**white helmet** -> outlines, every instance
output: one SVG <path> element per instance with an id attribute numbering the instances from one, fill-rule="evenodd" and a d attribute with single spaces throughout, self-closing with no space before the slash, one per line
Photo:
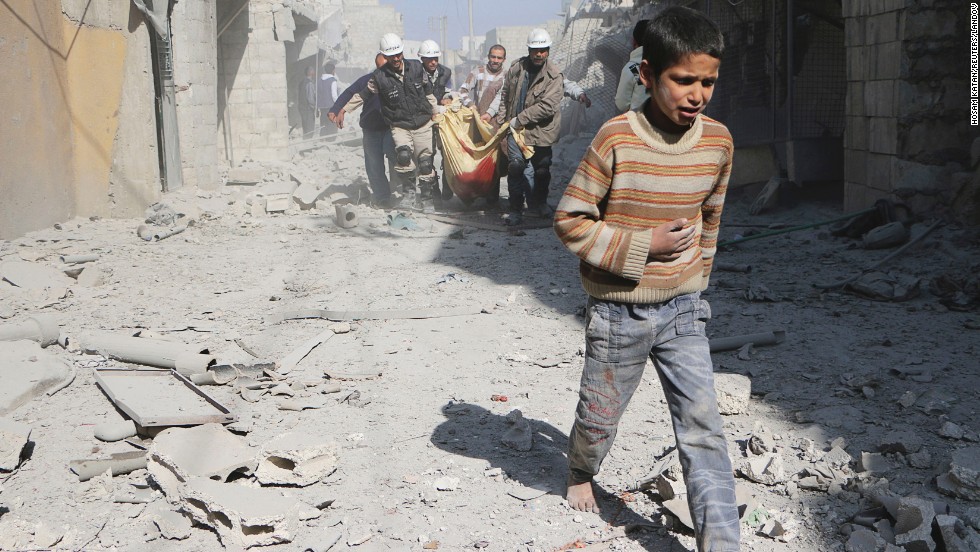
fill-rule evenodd
<path id="1" fill-rule="evenodd" d="M 535 28 L 529 33 L 527 41 L 527 48 L 550 48 L 552 44 L 552 40 L 550 35 L 544 28 Z"/>
<path id="2" fill-rule="evenodd" d="M 381 54 L 388 56 L 392 56 L 403 52 L 403 47 L 402 40 L 395 33 L 387 33 L 381 38 L 379 50 Z"/>
<path id="3" fill-rule="evenodd" d="M 434 40 L 426 40 L 422 42 L 418 52 L 419 58 L 437 58 L 441 56 L 440 46 Z"/>

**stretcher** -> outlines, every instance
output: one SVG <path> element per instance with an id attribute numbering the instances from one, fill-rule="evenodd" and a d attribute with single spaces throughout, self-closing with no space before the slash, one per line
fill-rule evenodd
<path id="1" fill-rule="evenodd" d="M 501 128 L 495 131 L 492 125 L 481 120 L 474 110 L 468 107 L 462 107 L 457 104 L 450 107 L 444 114 L 437 118 L 444 162 L 444 170 L 450 187 L 456 196 L 467 205 L 477 198 L 487 196 L 496 182 L 507 171 L 499 165 L 500 155 L 506 155 L 507 137 L 510 133 L 509 124 L 505 123 Z M 512 134 L 526 159 L 533 155 L 533 148 L 526 145 L 522 131 Z"/>

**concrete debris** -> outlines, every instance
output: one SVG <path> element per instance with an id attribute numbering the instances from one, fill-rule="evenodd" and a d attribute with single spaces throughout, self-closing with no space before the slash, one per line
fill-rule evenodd
<path id="1" fill-rule="evenodd" d="M 894 540 L 895 536 L 894 527 L 890 521 L 886 519 L 881 519 L 873 524 L 873 526 L 881 537 L 888 543 L 894 544 Z"/>
<path id="2" fill-rule="evenodd" d="M 195 373 L 204 373 L 208 367 L 216 364 L 216 358 L 207 354 L 207 347 L 174 341 L 141 337 L 133 337 L 105 332 L 84 332 L 79 336 L 78 344 L 81 351 L 86 354 L 97 354 L 120 361 L 162 368 L 174 369 L 186 376 Z"/>
<path id="3" fill-rule="evenodd" d="M 866 528 L 859 528 L 851 533 L 845 545 L 845 552 L 879 552 L 883 551 L 887 543 L 882 537 Z"/>
<path id="4" fill-rule="evenodd" d="M 34 536 L 34 542 L 35 546 L 45 549 L 50 549 L 55 547 L 64 537 L 69 528 L 67 525 L 60 527 L 49 526 L 43 522 L 39 522 L 34 528 L 33 532 Z"/>
<path id="5" fill-rule="evenodd" d="M 334 472 L 338 468 L 337 443 L 330 441 L 318 441 L 307 435 L 296 433 L 286 433 L 262 447 L 255 473 L 256 479 L 263 484 L 307 486 L 322 480 Z"/>
<path id="6" fill-rule="evenodd" d="M 751 380 L 746 376 L 740 374 L 726 373 L 715 373 L 714 378 L 714 384 L 719 410 L 722 415 L 732 415 L 747 412 L 751 393 Z"/>
<path id="7" fill-rule="evenodd" d="M 251 488 L 232 483 L 223 483 L 203 477 L 192 477 L 180 486 L 181 508 L 191 515 L 195 522 L 211 527 L 217 532 L 220 541 L 225 547 L 247 548 L 292 542 L 294 531 L 300 526 L 300 519 L 311 514 L 310 509 L 297 500 L 284 495 L 278 490 L 259 488 Z"/>
<path id="8" fill-rule="evenodd" d="M 321 402 L 306 398 L 293 398 L 289 399 L 284 399 L 277 401 L 277 409 L 284 411 L 301 411 L 309 409 L 319 409 L 324 407 L 325 405 Z"/>
<path id="9" fill-rule="evenodd" d="M 882 453 L 895 453 L 908 454 L 917 452 L 923 447 L 923 439 L 917 433 L 910 431 L 893 431 L 884 436 L 879 442 L 878 451 Z"/>
<path id="10" fill-rule="evenodd" d="M 192 524 L 192 519 L 188 514 L 172 511 L 161 504 L 149 510 L 144 516 L 150 523 L 153 523 L 159 532 L 161 537 L 170 540 L 183 540 L 189 538 L 191 534 Z"/>
<path id="11" fill-rule="evenodd" d="M 775 451 L 775 442 L 772 436 L 768 431 L 760 429 L 752 432 L 747 442 L 747 450 L 752 454 L 757 455 L 761 455 Z"/>
<path id="12" fill-rule="evenodd" d="M 158 433 L 150 448 L 147 468 L 152 478 L 172 503 L 180 496 L 180 486 L 191 477 L 203 477 L 225 482 L 235 472 L 251 473 L 256 465 L 257 451 L 245 443 L 244 439 L 228 431 L 219 424 L 212 423 L 190 428 L 170 428 Z"/>
<path id="13" fill-rule="evenodd" d="M 963 439 L 965 432 L 963 428 L 952 422 L 947 421 L 939 428 L 939 435 L 942 437 L 955 440 Z"/>
<path id="14" fill-rule="evenodd" d="M 137 425 L 131 420 L 121 420 L 101 423 L 93 428 L 94 437 L 105 442 L 113 442 L 132 437 L 137 434 Z"/>
<path id="15" fill-rule="evenodd" d="M 443 491 L 455 491 L 458 487 L 461 479 L 454 477 L 445 476 L 440 478 L 439 478 L 434 482 L 434 486 L 436 490 Z"/>
<path id="16" fill-rule="evenodd" d="M 909 229 L 902 221 L 895 221 L 874 228 L 866 233 L 862 239 L 862 244 L 865 249 L 879 249 L 895 247 L 903 244 L 908 241 L 910 234 Z"/>
<path id="17" fill-rule="evenodd" d="M 105 283 L 105 273 L 99 266 L 88 266 L 78 275 L 77 280 L 78 285 L 89 288 L 99 287 Z"/>
<path id="18" fill-rule="evenodd" d="M 304 342 L 276 363 L 276 371 L 280 374 L 288 374 L 314 349 L 335 335 L 335 333 L 330 327 Z"/>
<path id="19" fill-rule="evenodd" d="M 937 477 L 937 485 L 940 491 L 948 495 L 974 501 L 980 501 L 980 447 L 974 446 L 959 449 L 953 452 L 949 472 Z"/>
<path id="20" fill-rule="evenodd" d="M 921 450 L 921 451 L 907 455 L 906 459 L 911 467 L 919 469 L 929 469 L 933 467 L 934 463 L 931 454 L 926 450 Z"/>
<path id="21" fill-rule="evenodd" d="M 127 474 L 147 467 L 147 451 L 132 451 L 130 452 L 112 454 L 106 459 L 96 459 L 74 460 L 69 463 L 69 468 L 77 474 L 80 482 L 86 481 L 109 471 L 112 476 Z"/>
<path id="22" fill-rule="evenodd" d="M 157 499 L 158 493 L 149 487 L 136 487 L 131 485 L 127 488 L 116 492 L 113 496 L 113 503 L 138 504 L 144 504 L 152 502 Z"/>
<path id="23" fill-rule="evenodd" d="M 533 500 L 551 492 L 551 488 L 544 484 L 537 484 L 530 486 L 520 486 L 512 488 L 507 491 L 507 494 L 522 501 L 526 501 Z"/>
<path id="24" fill-rule="evenodd" d="M 15 286 L 26 289 L 68 289 L 74 282 L 71 278 L 58 269 L 45 265 L 24 261 L 11 260 L 0 262 L 0 280 L 5 280 Z"/>
<path id="25" fill-rule="evenodd" d="M 895 544 L 904 548 L 909 552 L 930 552 L 935 550 L 936 544 L 932 537 L 932 526 L 935 515 L 934 505 L 930 502 L 919 498 L 904 498 L 899 501 L 894 529 L 895 533 Z"/>
<path id="26" fill-rule="evenodd" d="M 849 466 L 853 459 L 845 450 L 839 447 L 834 447 L 824 455 L 823 460 L 825 462 L 831 466 L 839 467 L 844 466 L 844 467 Z"/>
<path id="27" fill-rule="evenodd" d="M 686 495 L 686 488 L 683 482 L 672 479 L 661 473 L 657 478 L 655 487 L 662 500 L 667 501 L 682 496 Z"/>
<path id="28" fill-rule="evenodd" d="M 980 531 L 980 507 L 971 507 L 962 515 L 962 519 L 963 519 L 965 523 L 974 529 Z"/>
<path id="29" fill-rule="evenodd" d="M 30 340 L 36 342 L 43 348 L 57 343 L 60 336 L 59 320 L 54 315 L 46 314 L 38 314 L 19 322 L 0 325 L 0 341 Z"/>
<path id="30" fill-rule="evenodd" d="M 980 539 L 970 539 L 971 536 L 977 537 L 977 533 L 967 528 L 963 522 L 957 517 L 948 515 L 938 515 L 935 519 L 935 523 L 938 529 L 941 542 L 947 552 L 971 552 L 979 550 L 973 545 L 980 541 Z M 966 541 L 975 540 L 973 544 Z"/>
<path id="31" fill-rule="evenodd" d="M 506 431 L 501 440 L 504 445 L 517 451 L 526 452 L 532 449 L 533 443 L 533 437 L 529 423 L 523 416 L 522 412 L 518 409 L 515 409 L 506 415 L 506 421 L 511 427 Z"/>
<path id="32" fill-rule="evenodd" d="M 355 228 L 359 223 L 359 219 L 356 211 L 354 205 L 335 205 L 335 218 L 337 226 L 341 228 Z"/>
<path id="33" fill-rule="evenodd" d="M 157 226 L 171 226 L 177 223 L 177 221 L 185 217 L 185 213 L 180 213 L 168 204 L 158 202 L 151 205 L 145 210 L 145 223 Z"/>
<path id="34" fill-rule="evenodd" d="M 72 375 L 71 367 L 64 361 L 41 348 L 39 344 L 32 341 L 20 340 L 6 342 L 0 340 L 0 379 L 3 383 L 0 387 L 0 416 L 7 415 L 26 403 L 56 387 Z"/>
<path id="35" fill-rule="evenodd" d="M 293 179 L 301 183 L 292 193 L 292 196 L 301 209 L 306 210 L 314 207 L 317 201 L 323 197 L 326 192 L 326 188 L 322 186 L 318 186 L 311 182 L 305 182 L 295 175 L 291 175 Z"/>
<path id="36" fill-rule="evenodd" d="M 782 343 L 785 339 L 785 330 L 781 329 L 777 329 L 772 331 L 753 334 L 741 335 L 717 338 L 710 339 L 709 344 L 710 352 L 713 353 L 739 349 L 749 342 L 755 346 L 772 345 Z"/>
<path id="37" fill-rule="evenodd" d="M 859 458 L 858 471 L 862 472 L 879 473 L 885 473 L 889 471 L 894 467 L 891 461 L 887 459 L 884 455 L 877 453 L 862 452 Z"/>
<path id="38" fill-rule="evenodd" d="M 304 552 L 328 552 L 343 538 L 343 531 L 339 529 L 330 529 L 323 533 L 309 538 L 307 543 L 298 548 Z"/>
<path id="39" fill-rule="evenodd" d="M 687 496 L 682 497 L 662 502 L 663 509 L 670 515 L 672 520 L 676 520 L 689 531 L 693 531 L 693 520 L 691 516 Z"/>
<path id="40" fill-rule="evenodd" d="M 266 173 L 266 169 L 253 169 L 237 167 L 229 170 L 226 181 L 226 185 L 253 185 L 263 181 Z"/>
<path id="41" fill-rule="evenodd" d="M 4 418 L 0 418 L 0 472 L 9 472 L 17 469 L 20 464 L 24 451 L 30 441 L 30 435 L 32 430 L 31 426 Z"/>
<path id="42" fill-rule="evenodd" d="M 64 255 L 60 256 L 60 262 L 67 264 L 79 264 L 97 261 L 101 258 L 99 254 L 81 254 L 79 255 Z"/>
<path id="43" fill-rule="evenodd" d="M 752 481 L 770 486 L 776 485 L 786 481 L 786 475 L 781 456 L 774 454 L 769 453 L 744 459 L 739 462 L 737 470 L 738 474 Z"/>

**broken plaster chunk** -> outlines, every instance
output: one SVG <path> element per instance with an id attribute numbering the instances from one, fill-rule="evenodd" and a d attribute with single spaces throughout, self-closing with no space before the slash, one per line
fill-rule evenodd
<path id="1" fill-rule="evenodd" d="M 120 421 L 105 422 L 95 426 L 93 432 L 95 437 L 100 440 L 106 442 L 114 442 L 135 436 L 137 432 L 136 424 L 131 420 L 124 420 Z"/>
<path id="2" fill-rule="evenodd" d="M 969 552 L 978 550 L 965 540 L 968 536 L 967 529 L 963 522 L 957 517 L 948 515 L 937 515 L 935 520 L 937 528 L 939 529 L 939 536 L 945 548 L 946 552 Z"/>
<path id="3" fill-rule="evenodd" d="M 980 501 L 980 447 L 974 446 L 959 449 L 953 452 L 950 464 L 950 471 L 937 477 L 937 485 L 940 491 L 946 494 L 974 501 Z"/>
<path id="4" fill-rule="evenodd" d="M 759 483 L 771 486 L 778 484 L 786 480 L 786 475 L 781 456 L 775 454 L 766 454 L 755 457 L 742 460 L 737 473 L 750 480 Z"/>
<path id="5" fill-rule="evenodd" d="M 526 452 L 532 449 L 533 443 L 533 437 L 529 423 L 523 416 L 522 412 L 518 409 L 515 409 L 506 415 L 506 420 L 511 426 L 505 433 L 501 440 L 504 445 L 517 451 Z"/>
<path id="6" fill-rule="evenodd" d="M 962 427 L 952 422 L 947 421 L 939 428 L 939 435 L 942 437 L 955 440 L 963 439 L 965 432 Z"/>
<path id="7" fill-rule="evenodd" d="M 296 499 L 284 495 L 278 490 L 248 487 L 234 483 L 223 483 L 203 477 L 192 477 L 180 487 L 182 509 L 191 515 L 196 522 L 214 528 L 225 547 L 249 548 L 255 546 L 266 546 L 291 542 L 295 531 L 300 525 L 300 512 L 305 510 L 304 505 Z"/>
<path id="8" fill-rule="evenodd" d="M 245 443 L 244 439 L 228 431 L 218 423 L 212 423 L 190 428 L 170 428 L 163 431 L 156 436 L 150 449 L 147 467 L 151 476 L 171 502 L 178 497 L 181 484 L 193 476 L 203 477 L 226 481 L 232 473 L 237 471 L 252 472 L 256 462 L 256 450 Z"/>
<path id="9" fill-rule="evenodd" d="M 13 471 L 19 466 L 24 449 L 28 444 L 32 428 L 28 425 L 4 418 L 0 418 L 0 472 L 7 471 Z"/>
<path id="10" fill-rule="evenodd" d="M 907 461 L 911 467 L 919 469 L 929 469 L 933 467 L 933 461 L 930 453 L 926 450 L 920 450 L 919 452 L 913 453 L 906 456 Z"/>
<path id="11" fill-rule="evenodd" d="M 884 453 L 900 453 L 905 455 L 919 451 L 923 445 L 923 440 L 917 433 L 910 431 L 893 431 L 884 436 L 879 442 L 878 451 Z"/>
<path id="12" fill-rule="evenodd" d="M 668 477 L 664 474 L 660 474 L 657 478 L 655 483 L 657 491 L 662 500 L 671 500 L 686 494 L 686 488 L 682 481 L 676 481 Z"/>
<path id="13" fill-rule="evenodd" d="M 329 328 L 334 334 L 345 334 L 351 332 L 352 330 L 351 324 L 348 322 L 337 322 L 330 325 Z"/>
<path id="14" fill-rule="evenodd" d="M 851 533 L 845 545 L 845 552 L 879 552 L 885 548 L 886 542 L 883 538 L 874 532 L 862 527 L 855 530 Z"/>
<path id="15" fill-rule="evenodd" d="M 932 538 L 932 523 L 935 516 L 935 510 L 932 502 L 919 498 L 910 497 L 900 499 L 897 512 L 895 529 L 895 544 L 904 548 L 908 551 L 930 551 L 935 550 L 936 543 Z"/>
<path id="16" fill-rule="evenodd" d="M 717 398 L 719 412 L 723 415 L 732 415 L 747 412 L 751 393 L 751 380 L 746 376 L 740 374 L 724 373 L 715 373 L 714 378 L 714 386 Z"/>
<path id="17" fill-rule="evenodd" d="M 832 466 L 847 466 L 854 460 L 846 451 L 839 447 L 834 447 L 823 456 L 823 461 Z"/>
<path id="18" fill-rule="evenodd" d="M 262 484 L 273 484 L 307 486 L 316 483 L 333 473 L 338 466 L 337 445 L 334 441 L 316 439 L 297 433 L 287 433 L 262 447 L 254 477 Z"/>
<path id="19" fill-rule="evenodd" d="M 170 540 L 183 540 L 189 538 L 191 534 L 192 522 L 189 515 L 183 513 L 170 510 L 161 504 L 152 509 L 146 514 L 146 518 L 155 525 L 163 538 Z"/>
<path id="20" fill-rule="evenodd" d="M 79 481 L 83 482 L 108 472 L 113 476 L 127 474 L 147 467 L 146 452 L 141 450 L 111 454 L 109 458 L 99 459 L 82 459 L 69 462 L 69 468 L 78 475 Z"/>
<path id="21" fill-rule="evenodd" d="M 0 416 L 7 415 L 23 405 L 63 383 L 71 375 L 71 368 L 64 360 L 45 350 L 36 342 L 24 340 L 16 341 L 0 341 L 0 383 Z"/>
<path id="22" fill-rule="evenodd" d="M 458 487 L 460 482 L 460 478 L 446 476 L 437 479 L 434 483 L 435 490 L 444 491 L 455 491 Z"/>
<path id="23" fill-rule="evenodd" d="M 889 471 L 893 468 L 892 463 L 883 455 L 879 453 L 874 453 L 862 452 L 859 459 L 858 471 L 862 472 L 879 473 L 885 473 Z"/>

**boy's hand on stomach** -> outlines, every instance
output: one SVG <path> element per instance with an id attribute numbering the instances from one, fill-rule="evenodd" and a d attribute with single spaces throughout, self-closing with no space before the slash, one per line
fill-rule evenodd
<path id="1" fill-rule="evenodd" d="M 649 258 L 656 261 L 666 262 L 673 261 L 680 257 L 681 253 L 691 246 L 694 240 L 695 226 L 684 228 L 689 220 L 685 218 L 670 221 L 654 228 L 649 248 Z"/>

